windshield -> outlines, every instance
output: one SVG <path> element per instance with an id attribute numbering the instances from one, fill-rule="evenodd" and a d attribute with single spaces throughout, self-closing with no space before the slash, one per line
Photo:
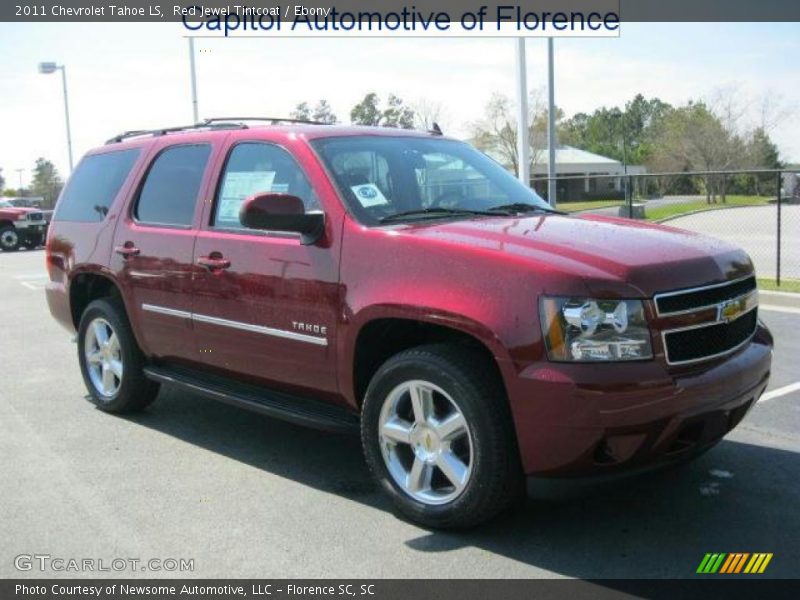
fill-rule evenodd
<path id="1" fill-rule="evenodd" d="M 10 208 L 14 206 L 10 203 L 11 202 L 6 201 L 0 201 L 0 208 Z"/>
<path id="2" fill-rule="evenodd" d="M 400 216 L 405 220 L 463 216 L 500 207 L 514 206 L 517 211 L 549 209 L 549 205 L 497 163 L 465 143 L 450 140 L 410 137 L 358 136 L 319 139 L 311 141 L 334 178 L 340 192 L 358 220 L 369 225 L 391 221 L 392 217 Z"/>

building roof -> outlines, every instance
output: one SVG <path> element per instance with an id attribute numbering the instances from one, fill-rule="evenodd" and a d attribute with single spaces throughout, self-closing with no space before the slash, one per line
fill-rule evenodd
<path id="1" fill-rule="evenodd" d="M 586 174 L 590 173 L 601 174 L 623 174 L 625 169 L 621 161 L 566 145 L 561 145 L 556 150 L 556 173 L 564 175 L 571 174 Z M 549 158 L 546 148 L 534 153 L 533 160 L 533 174 L 547 174 Z M 628 173 L 637 172 L 644 172 L 643 167 L 628 166 Z"/>

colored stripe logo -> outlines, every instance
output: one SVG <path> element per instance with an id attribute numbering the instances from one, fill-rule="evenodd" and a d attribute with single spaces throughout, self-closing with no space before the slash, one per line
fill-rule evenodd
<path id="1" fill-rule="evenodd" d="M 764 573 L 773 556 L 773 553 L 706 553 L 696 571 L 699 574 L 759 574 Z"/>

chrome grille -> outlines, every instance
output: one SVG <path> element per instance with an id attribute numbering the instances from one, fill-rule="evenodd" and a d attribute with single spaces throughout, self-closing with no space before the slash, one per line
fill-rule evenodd
<path id="1" fill-rule="evenodd" d="M 664 316 L 688 313 L 710 308 L 724 301 L 743 295 L 756 289 L 756 280 L 754 275 L 748 277 L 714 285 L 662 293 L 655 296 L 656 307 L 659 316 Z"/>
<path id="2" fill-rule="evenodd" d="M 757 327 L 757 293 L 755 277 L 751 276 L 739 280 L 697 288 L 657 294 L 654 298 L 658 315 L 663 318 L 683 315 L 690 316 L 695 314 L 709 320 L 687 326 L 669 328 L 662 330 L 662 339 L 668 365 L 683 365 L 712 359 L 732 353 L 750 341 Z"/>

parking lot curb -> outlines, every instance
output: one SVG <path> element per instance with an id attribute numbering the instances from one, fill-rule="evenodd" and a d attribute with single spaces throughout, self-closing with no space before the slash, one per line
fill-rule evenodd
<path id="1" fill-rule="evenodd" d="M 777 306 L 796 308 L 800 309 L 800 293 L 768 291 L 759 290 L 759 298 L 761 304 L 767 304 Z"/>

